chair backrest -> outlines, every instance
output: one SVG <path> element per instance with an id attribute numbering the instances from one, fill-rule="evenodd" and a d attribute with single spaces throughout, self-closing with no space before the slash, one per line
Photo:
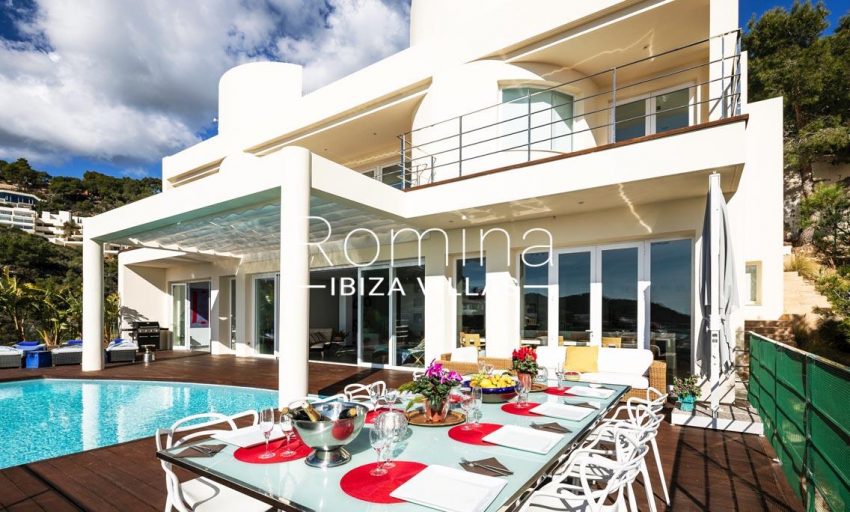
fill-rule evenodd
<path id="1" fill-rule="evenodd" d="M 419 379 L 420 377 L 424 376 L 425 372 L 424 370 L 414 370 L 412 373 L 412 379 L 415 380 Z"/>
<path id="2" fill-rule="evenodd" d="M 477 347 L 473 346 L 468 346 L 457 348 L 452 350 L 451 355 L 451 361 L 456 362 L 477 363 L 478 359 L 478 351 Z"/>
<path id="3" fill-rule="evenodd" d="M 370 403 L 370 390 L 374 388 L 378 391 L 378 396 L 383 396 L 386 391 L 386 383 L 383 381 L 377 381 L 369 384 L 361 384 L 357 383 L 346 385 L 343 392 L 348 401 Z"/>
<path id="4" fill-rule="evenodd" d="M 183 418 L 172 424 L 170 428 L 157 430 L 155 436 L 156 447 L 158 451 L 177 447 L 190 441 L 209 437 L 216 433 L 237 429 L 235 419 L 248 415 L 253 417 L 256 425 L 257 411 L 247 411 L 231 416 L 212 412 L 193 415 Z M 192 512 L 191 508 L 183 497 L 179 479 L 173 471 L 171 463 L 161 460 L 161 466 L 165 474 L 168 502 L 180 512 Z"/>
<path id="5" fill-rule="evenodd" d="M 602 337 L 601 342 L 602 347 L 614 348 L 622 348 L 622 338 L 618 337 Z"/>

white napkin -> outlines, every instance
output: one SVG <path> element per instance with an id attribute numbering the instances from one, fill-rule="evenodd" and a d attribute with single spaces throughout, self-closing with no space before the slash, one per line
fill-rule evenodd
<path id="1" fill-rule="evenodd" d="M 573 421 L 580 421 L 590 414 L 595 412 L 585 407 L 579 407 L 551 402 L 546 402 L 530 410 L 534 413 L 546 416 Z"/>
<path id="2" fill-rule="evenodd" d="M 608 398 L 615 392 L 613 390 L 579 386 L 573 386 L 569 388 L 568 393 L 572 395 L 593 398 L 599 398 L 603 399 Z"/>
<path id="3" fill-rule="evenodd" d="M 542 454 L 546 454 L 563 439 L 563 435 L 551 432 L 513 425 L 505 425 L 482 438 L 484 441 L 515 449 Z"/>
<path id="4" fill-rule="evenodd" d="M 487 476 L 438 465 L 431 465 L 393 491 L 390 495 L 395 498 L 446 512 L 483 512 L 498 495 L 507 483 L 506 479 Z"/>
<path id="5" fill-rule="evenodd" d="M 230 431 L 217 432 L 210 437 L 240 447 L 250 447 L 265 443 L 265 437 L 259 425 L 252 426 Z M 279 428 L 275 427 L 270 436 L 270 440 L 282 439 L 283 435 Z"/>

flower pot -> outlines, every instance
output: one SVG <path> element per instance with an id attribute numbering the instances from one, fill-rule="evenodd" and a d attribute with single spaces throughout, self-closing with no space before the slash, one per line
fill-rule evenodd
<path id="1" fill-rule="evenodd" d="M 530 390 L 532 383 L 532 378 L 533 378 L 532 374 L 523 372 L 518 372 L 518 379 L 522 384 L 525 389 Z"/>
<path id="2" fill-rule="evenodd" d="M 449 400 L 446 399 L 438 403 L 432 403 L 430 400 L 426 399 L 424 403 L 424 409 L 426 420 L 431 423 L 440 423 L 444 421 L 448 413 L 449 405 Z"/>
<path id="3" fill-rule="evenodd" d="M 684 412 L 692 412 L 694 409 L 696 400 L 695 396 L 691 395 L 687 395 L 679 397 L 679 405 L 680 409 Z"/>

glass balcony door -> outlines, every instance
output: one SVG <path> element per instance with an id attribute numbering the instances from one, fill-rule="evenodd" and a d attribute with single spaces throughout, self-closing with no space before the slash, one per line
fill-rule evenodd
<path id="1" fill-rule="evenodd" d="M 177 283 L 171 285 L 172 307 L 172 320 L 171 324 L 172 338 L 172 348 L 178 350 L 186 348 L 187 334 L 188 333 L 186 319 L 187 292 L 185 283 Z"/>
<path id="2" fill-rule="evenodd" d="M 211 286 L 209 281 L 201 281 L 186 283 L 175 283 L 171 285 L 172 303 L 172 348 L 177 349 L 185 349 L 205 351 L 209 351 L 211 344 L 210 317 L 211 309 Z"/>
<path id="3" fill-rule="evenodd" d="M 278 275 L 263 275 L 254 278 L 254 309 L 255 313 L 254 332 L 255 354 L 260 355 L 275 355 L 278 347 L 277 311 L 278 295 Z"/>

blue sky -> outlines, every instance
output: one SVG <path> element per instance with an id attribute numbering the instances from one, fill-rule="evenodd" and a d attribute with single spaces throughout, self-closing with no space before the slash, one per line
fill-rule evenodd
<path id="1" fill-rule="evenodd" d="M 409 0 L 204 0 L 202 4 L 161 0 L 67 2 L 60 0 L 0 0 L 0 159 L 28 158 L 36 168 L 58 175 L 78 176 L 90 169 L 118 176 L 160 176 L 160 158 L 214 135 L 218 78 L 226 69 L 245 61 L 275 59 L 304 65 L 305 93 L 407 47 L 408 41 Z M 790 7 L 793 0 L 740 0 L 740 24 L 774 6 Z M 850 10 L 850 0 L 827 0 L 833 27 L 840 16 Z"/>

